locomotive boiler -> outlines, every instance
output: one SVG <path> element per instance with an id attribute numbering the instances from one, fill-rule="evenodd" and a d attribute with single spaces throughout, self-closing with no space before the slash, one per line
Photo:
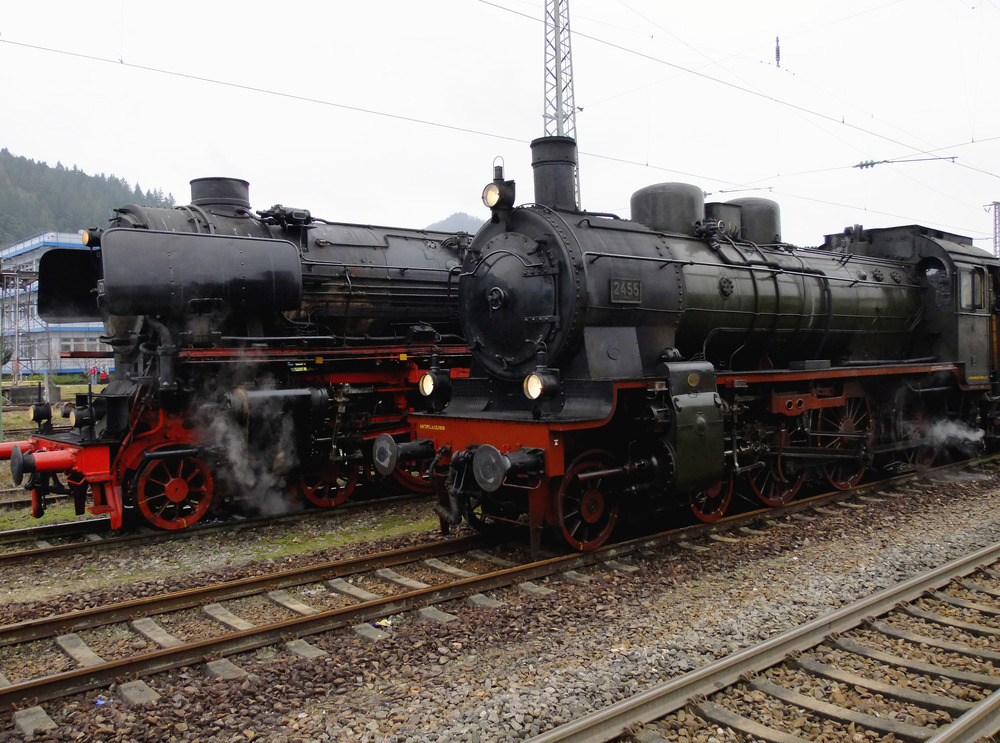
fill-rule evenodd
<path id="1" fill-rule="evenodd" d="M 469 363 L 457 320 L 457 274 L 470 238 L 461 234 L 329 222 L 281 204 L 257 213 L 251 211 L 247 181 L 208 177 L 192 181 L 192 204 L 172 209 L 127 206 L 117 209 L 109 227 L 85 232 L 86 250 L 58 249 L 43 254 L 39 267 L 38 312 L 48 322 L 101 321 L 114 363 L 113 380 L 103 389 L 76 396 L 67 431 L 53 424 L 51 407 L 42 403 L 32 412 L 40 430 L 30 440 L 4 444 L 0 456 L 9 456 L 15 480 L 31 491 L 35 515 L 41 515 L 48 493 L 67 488 L 81 514 L 90 494 L 93 513 L 108 513 L 115 529 L 130 512 L 161 528 L 182 529 L 223 505 L 265 514 L 287 506 L 288 486 L 317 507 L 340 504 L 370 470 L 366 442 L 382 431 L 405 435 L 407 413 L 421 400 L 414 387 L 421 371 L 432 368 L 460 374 Z M 402 471 L 397 480 L 412 487 L 424 487 L 418 472 Z"/>
<path id="2" fill-rule="evenodd" d="M 475 362 L 469 379 L 448 380 L 442 373 L 428 373 L 422 386 L 437 411 L 413 417 L 413 441 L 379 436 L 373 454 L 379 472 L 393 472 L 400 463 L 433 462 L 439 469 L 443 526 L 465 520 L 483 530 L 512 522 L 528 524 L 535 549 L 546 525 L 576 549 L 594 549 L 608 539 L 621 512 L 640 517 L 680 501 L 707 522 L 721 517 L 737 488 L 773 507 L 793 498 L 808 478 L 824 479 L 837 488 L 852 487 L 870 467 L 897 468 L 924 465 L 941 449 L 938 421 L 949 420 L 976 444 L 995 433 L 997 412 L 996 291 L 999 263 L 963 237 L 919 226 L 866 230 L 857 225 L 827 238 L 818 248 L 796 248 L 781 241 L 779 207 L 759 198 L 705 204 L 701 189 L 686 184 L 658 184 L 633 194 L 631 220 L 578 210 L 574 200 L 575 142 L 551 136 L 532 143 L 536 205 L 513 207 L 514 185 L 499 172 L 483 194 L 493 216 L 475 237 L 460 269 L 458 300 L 461 325 Z"/>

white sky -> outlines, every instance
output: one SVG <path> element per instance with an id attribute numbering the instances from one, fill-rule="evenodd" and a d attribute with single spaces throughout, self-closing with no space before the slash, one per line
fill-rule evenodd
<path id="1" fill-rule="evenodd" d="M 0 144 L 16 155 L 122 177 L 146 189 L 159 187 L 187 204 L 191 178 L 216 175 L 246 178 L 255 209 L 279 203 L 308 209 L 325 219 L 421 227 L 459 211 L 487 217 L 479 195 L 500 155 L 523 203 L 533 199 L 528 141 L 542 134 L 544 0 L 299 0 L 273 1 L 0 0 Z M 756 194 L 780 203 L 785 239 L 808 246 L 854 222 L 870 227 L 920 223 L 974 237 L 979 246 L 992 250 L 992 216 L 983 206 L 1000 199 L 1000 0 L 570 0 L 583 207 L 628 216 L 630 193 L 653 182 L 682 181 L 700 185 L 713 201 Z M 863 160 L 915 160 L 936 157 L 956 158 L 853 168 Z M 780 37 L 780 69 L 775 63 L 775 36 Z"/>

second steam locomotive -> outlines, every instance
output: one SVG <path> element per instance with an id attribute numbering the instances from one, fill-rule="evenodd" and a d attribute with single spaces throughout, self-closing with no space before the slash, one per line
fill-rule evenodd
<path id="1" fill-rule="evenodd" d="M 708 522 L 722 516 L 737 489 L 773 507 L 792 499 L 808 479 L 823 479 L 836 488 L 851 488 L 869 470 L 920 466 L 960 436 L 976 447 L 995 436 L 1000 396 L 996 332 L 1000 263 L 963 237 L 916 225 L 866 230 L 858 226 L 828 236 L 819 248 L 797 248 L 781 241 L 778 205 L 759 197 L 706 205 L 699 187 L 660 183 L 632 195 L 632 220 L 582 211 L 575 205 L 575 142 L 550 136 L 532 143 L 536 205 L 513 207 L 513 184 L 499 172 L 483 194 L 493 219 L 477 234 L 464 257 L 458 285 L 459 316 L 474 361 L 471 376 L 453 380 L 443 371 L 428 371 L 420 387 L 437 410 L 412 417 L 413 441 L 388 433 L 375 440 L 374 465 L 384 474 L 419 463 L 434 465 L 440 478 L 442 526 L 465 520 L 482 531 L 511 523 L 527 524 L 535 550 L 547 526 L 575 549 L 594 550 L 608 539 L 621 515 L 641 517 L 680 503 Z"/>
<path id="2" fill-rule="evenodd" d="M 89 250 L 52 250 L 43 255 L 39 267 L 38 312 L 48 322 L 103 321 L 114 358 L 114 377 L 104 389 L 77 396 L 68 432 L 52 425 L 52 407 L 40 403 L 32 412 L 40 430 L 27 441 L 2 444 L 0 456 L 9 457 L 16 482 L 26 478 L 36 516 L 43 512 L 47 494 L 68 488 L 81 514 L 90 495 L 92 513 L 108 513 L 115 529 L 133 512 L 158 528 L 186 528 L 216 507 L 236 501 L 243 511 L 266 513 L 283 509 L 289 482 L 311 503 L 328 507 L 344 501 L 369 469 L 369 441 L 382 431 L 405 437 L 407 413 L 421 400 L 414 387 L 420 373 L 431 368 L 461 375 L 469 363 L 457 321 L 457 275 L 469 238 L 459 234 L 326 222 L 303 210 L 277 206 L 255 213 L 250 210 L 248 183 L 237 179 L 208 178 L 192 181 L 192 204 L 174 209 L 127 206 L 117 210 L 109 228 L 86 233 Z M 420 472 L 402 471 L 396 479 L 410 486 L 421 486 Z"/>

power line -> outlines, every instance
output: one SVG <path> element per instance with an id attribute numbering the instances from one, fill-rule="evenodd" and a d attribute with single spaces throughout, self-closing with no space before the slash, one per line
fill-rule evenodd
<path id="1" fill-rule="evenodd" d="M 187 80 L 228 87 L 233 89 L 276 96 L 281 98 L 320 105 L 354 112 L 367 114 L 459 132 L 519 143 L 528 143 L 526 139 L 434 121 L 357 106 L 240 83 L 222 80 L 160 68 L 111 59 L 54 48 L 0 39 L 0 44 L 4 44 L 44 52 L 58 54 L 79 59 L 138 70 Z"/>
<path id="2" fill-rule="evenodd" d="M 14 41 L 0 38 L 0 44 L 79 59 L 214 85 L 334 108 L 447 130 L 526 145 L 530 140 L 492 132 L 357 106 L 245 84 L 138 64 L 54 48 Z M 723 178 L 677 170 L 662 166 L 598 153 L 581 151 L 580 155 L 606 161 L 641 167 L 693 179 L 742 187 L 750 184 L 739 184 Z M 817 113 L 762 93 L 752 91 L 647 55 L 636 53 L 643 57 L 749 93 L 831 121 L 837 121 L 832 117 Z M 478 0 L 482 3 L 536 21 L 540 19 L 498 5 L 488 0 Z M 853 125 L 846 126 L 895 143 L 912 150 L 908 145 Z M 574 33 L 629 53 L 634 53 L 626 48 L 578 32 Z M 806 197 L 794 197 L 838 207 L 846 205 Z M 798 174 L 850 169 L 852 165 L 813 171 L 803 171 Z M 992 137 L 952 146 L 962 146 L 1000 139 L 1000 137 Z M 957 162 L 955 164 L 995 177 L 1000 176 Z M 929 155 L 936 150 L 921 151 Z"/>

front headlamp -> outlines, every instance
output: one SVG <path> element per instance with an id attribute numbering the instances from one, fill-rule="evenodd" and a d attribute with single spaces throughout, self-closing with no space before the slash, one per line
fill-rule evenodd
<path id="1" fill-rule="evenodd" d="M 515 198 L 515 187 L 513 181 L 501 181 L 495 180 L 487 185 L 484 189 L 482 194 L 482 198 L 484 205 L 491 209 L 509 209 L 513 206 Z"/>
<path id="2" fill-rule="evenodd" d="M 433 393 L 435 389 L 435 384 L 434 375 L 429 372 L 424 372 L 421 376 L 418 382 L 419 393 L 425 397 L 430 397 Z"/>
<path id="3" fill-rule="evenodd" d="M 497 217 L 496 210 L 508 210 L 513 207 L 515 199 L 515 186 L 514 181 L 504 181 L 503 164 L 497 164 L 494 160 L 494 180 L 483 189 L 482 198 L 484 205 L 494 211 L 494 217 Z"/>
<path id="4" fill-rule="evenodd" d="M 432 409 L 440 410 L 449 402 L 451 390 L 451 378 L 449 369 L 439 369 L 435 360 L 430 369 L 426 371 L 419 377 L 417 385 L 419 393 L 425 398 Z"/>
<path id="5" fill-rule="evenodd" d="M 493 208 L 500 201 L 500 190 L 498 184 L 494 183 L 489 183 L 484 189 L 482 196 L 483 203 L 489 208 Z"/>
<path id="6" fill-rule="evenodd" d="M 559 378 L 557 372 L 549 369 L 537 369 L 525 377 L 522 387 L 525 395 L 529 400 L 537 400 L 543 398 L 550 398 L 557 394 L 559 390 Z"/>

